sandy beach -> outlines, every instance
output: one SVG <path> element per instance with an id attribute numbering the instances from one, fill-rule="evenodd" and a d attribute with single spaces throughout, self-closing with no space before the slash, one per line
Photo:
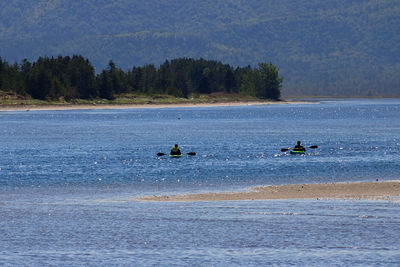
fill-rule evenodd
<path id="1" fill-rule="evenodd" d="M 135 199 L 141 201 L 157 201 L 164 202 L 169 201 L 173 202 L 220 201 L 255 200 L 291 199 L 358 199 L 381 200 L 393 200 L 397 197 L 400 197 L 400 180 L 393 180 L 395 181 L 373 182 L 329 183 L 323 184 L 299 184 L 257 187 L 245 192 L 219 193 L 190 194 L 184 195 L 162 196 L 151 196 Z"/>
<path id="2" fill-rule="evenodd" d="M 238 106 L 261 105 L 284 104 L 295 104 L 310 103 L 312 102 L 298 101 L 284 100 L 282 101 L 244 101 L 226 102 L 204 103 L 184 103 L 162 104 L 151 103 L 149 104 L 63 104 L 41 105 L 0 105 L 0 111 L 19 111 L 42 110 L 82 110 L 105 109 L 123 109 L 146 108 L 162 108 L 195 107 L 205 107 L 228 106 Z"/>

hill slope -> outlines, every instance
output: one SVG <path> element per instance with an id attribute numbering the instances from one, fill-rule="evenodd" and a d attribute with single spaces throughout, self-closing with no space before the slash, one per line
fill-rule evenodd
<path id="1" fill-rule="evenodd" d="M 84 1 L 52 0 L 29 1 L 25 0 L 11 0 L 0 3 L 0 55 L 4 60 L 20 62 L 24 57 L 32 61 L 43 55 L 50 56 L 80 54 L 88 58 L 98 70 L 104 69 L 111 58 L 122 69 L 129 69 L 134 65 L 143 65 L 149 63 L 160 64 L 166 59 L 186 57 L 213 59 L 234 65 L 245 66 L 269 61 L 280 67 L 280 74 L 284 77 L 283 94 L 356 95 L 378 94 L 383 95 L 400 95 L 400 15 L 400 1 L 355 0 L 351 1 L 283 0 L 258 1 L 228 0 L 224 1 L 160 0 L 139 1 L 135 0 L 88 0 Z"/>

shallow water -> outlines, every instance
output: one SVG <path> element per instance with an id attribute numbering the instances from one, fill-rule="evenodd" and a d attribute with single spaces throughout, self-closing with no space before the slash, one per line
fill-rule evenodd
<path id="1" fill-rule="evenodd" d="M 400 207 L 398 202 L 296 200 L 187 203 L 147 203 L 132 201 L 137 196 L 216 191 L 235 191 L 258 185 L 352 181 L 398 180 L 400 171 L 400 99 L 355 100 L 341 101 L 331 100 L 317 104 L 192 108 L 0 112 L 0 142 L 3 146 L 0 161 L 0 210 L 1 216 L 0 265 L 108 265 L 257 265 L 275 264 L 292 265 L 394 265 L 400 261 Z M 306 156 L 295 156 L 280 152 L 280 148 L 293 146 L 298 139 L 308 146 L 317 144 L 319 149 L 308 149 Z M 157 151 L 167 153 L 174 143 L 178 143 L 184 152 L 197 152 L 196 156 L 187 156 L 177 159 L 156 156 Z"/>

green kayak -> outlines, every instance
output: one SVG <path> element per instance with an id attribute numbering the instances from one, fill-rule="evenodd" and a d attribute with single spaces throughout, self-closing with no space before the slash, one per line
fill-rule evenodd
<path id="1" fill-rule="evenodd" d="M 298 151 L 292 150 L 291 149 L 290 154 L 297 155 L 301 155 L 305 154 L 305 151 Z"/>
<path id="2" fill-rule="evenodd" d="M 172 158 L 178 158 L 182 156 L 184 154 L 174 155 L 170 154 L 169 156 Z"/>

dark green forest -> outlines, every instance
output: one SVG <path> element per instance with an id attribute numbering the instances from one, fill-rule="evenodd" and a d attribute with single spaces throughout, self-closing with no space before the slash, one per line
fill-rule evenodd
<path id="1" fill-rule="evenodd" d="M 132 0 L 42 0 L 38 1 L 22 0 L 10 0 L 0 2 L 0 55 L 9 62 L 21 62 L 25 57 L 32 62 L 42 55 L 53 56 L 78 54 L 89 58 L 97 73 L 106 68 L 110 58 L 120 68 L 126 71 L 133 65 L 140 66 L 150 63 L 160 66 L 165 59 L 188 58 L 203 58 L 216 60 L 235 66 L 256 66 L 260 62 L 272 62 L 278 66 L 285 81 L 282 91 L 283 96 L 321 95 L 326 96 L 392 96 L 400 94 L 400 15 L 400 1 L 355 0 L 349 1 L 325 0 L 271 0 L 267 1 L 251 0 L 200 1 L 188 0 L 150 0 L 146 1 Z"/>
<path id="2" fill-rule="evenodd" d="M 113 99 L 118 95 L 126 93 L 163 94 L 186 98 L 194 94 L 208 94 L 220 92 L 229 94 L 233 93 L 253 96 L 262 99 L 279 100 L 283 78 L 279 77 L 279 69 L 271 63 L 259 63 L 257 67 L 235 67 L 212 60 L 185 58 L 180 58 L 165 62 L 158 67 L 151 64 L 140 66 L 134 66 L 127 72 L 118 67 L 111 59 L 106 68 L 97 74 L 89 60 L 80 55 L 73 56 L 40 57 L 34 63 L 24 59 L 21 64 L 10 64 L 0 58 L 0 90 L 41 100 L 56 100 L 63 99 L 67 101 L 75 99 Z"/>

